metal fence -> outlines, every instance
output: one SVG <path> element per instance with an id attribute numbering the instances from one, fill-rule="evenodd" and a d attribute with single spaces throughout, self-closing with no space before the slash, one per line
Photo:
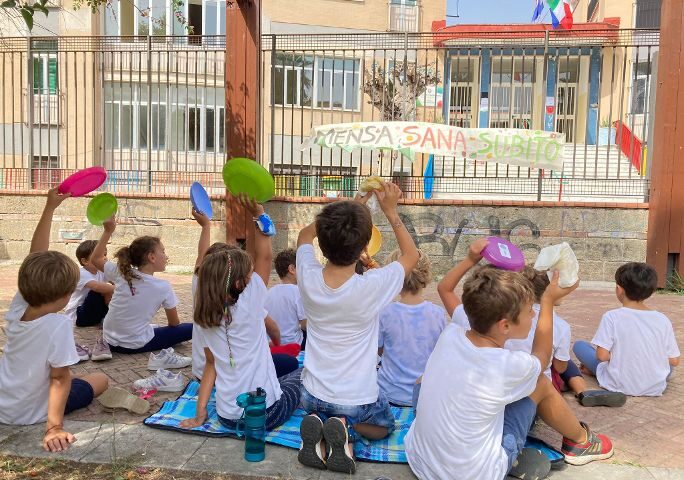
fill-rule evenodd
<path id="1" fill-rule="evenodd" d="M 354 194 L 360 178 L 373 173 L 398 182 L 410 197 L 457 198 L 480 197 L 496 198 L 630 200 L 641 201 L 649 195 L 647 159 L 659 33 L 651 30 L 596 30 L 592 31 L 422 34 L 267 35 L 262 38 L 262 122 L 258 141 L 261 160 L 276 177 L 277 194 L 299 196 L 348 196 Z M 16 38 L 0 40 L 0 129 L 0 190 L 46 189 L 59 183 L 68 173 L 92 165 L 103 165 L 110 171 L 106 190 L 184 195 L 192 181 L 201 181 L 213 194 L 224 191 L 220 173 L 226 158 L 225 68 L 225 37 L 84 37 Z M 392 152 L 299 147 L 313 126 L 330 123 L 396 120 L 428 121 L 466 127 L 517 128 L 560 131 L 567 137 L 563 172 L 551 172 L 466 159 L 417 155 L 413 162 Z"/>

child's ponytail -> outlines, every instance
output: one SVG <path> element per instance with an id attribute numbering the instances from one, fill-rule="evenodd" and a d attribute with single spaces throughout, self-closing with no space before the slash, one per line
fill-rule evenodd
<path id="1" fill-rule="evenodd" d="M 117 261 L 118 268 L 122 276 L 127 282 L 132 294 L 134 294 L 134 292 L 132 284 L 132 280 L 139 278 L 138 274 L 134 271 L 132 267 L 131 250 L 129 246 L 126 246 L 121 248 L 116 252 L 115 257 Z"/>
<path id="2" fill-rule="evenodd" d="M 115 257 L 117 260 L 119 270 L 122 276 L 128 283 L 132 295 L 136 295 L 132 283 L 134 279 L 140 279 L 139 275 L 133 267 L 139 268 L 143 266 L 147 263 L 147 256 L 154 251 L 157 246 L 161 244 L 159 237 L 143 236 L 135 239 L 130 246 L 123 247 L 116 252 Z"/>

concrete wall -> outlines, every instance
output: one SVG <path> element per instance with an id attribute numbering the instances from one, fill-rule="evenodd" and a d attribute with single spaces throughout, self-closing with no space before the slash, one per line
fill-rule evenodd
<path id="1" fill-rule="evenodd" d="M 646 254 L 646 235 L 648 211 L 644 205 L 611 205 L 541 202 L 490 202 L 484 201 L 458 202 L 437 201 L 427 205 L 416 203 L 401 205 L 400 213 L 419 246 L 432 258 L 436 273 L 441 276 L 456 261 L 464 257 L 470 242 L 478 236 L 497 235 L 507 238 L 521 247 L 529 261 L 533 261 L 541 247 L 565 241 L 569 242 L 580 260 L 583 279 L 611 281 L 616 267 L 628 261 L 644 261 Z M 190 215 L 190 203 L 183 199 L 137 198 L 119 197 L 119 225 L 109 249 L 110 257 L 117 248 L 142 235 L 157 235 L 161 237 L 171 258 L 170 270 L 190 270 L 194 264 L 199 228 Z M 31 237 L 44 203 L 43 197 L 21 195 L 11 196 L 0 196 L 0 261 L 20 262 L 28 252 Z M 56 212 L 52 233 L 52 248 L 72 255 L 81 239 L 97 239 L 102 230 L 87 223 L 85 214 L 88 198 L 67 200 Z M 274 253 L 295 244 L 299 229 L 311 222 L 323 205 L 318 199 L 299 199 L 290 202 L 272 201 L 266 206 L 280 232 L 274 239 Z M 223 241 L 225 237 L 225 209 L 222 199 L 214 200 L 214 220 L 211 241 Z M 381 213 L 373 218 L 383 235 L 383 248 L 378 258 L 382 260 L 396 245 L 389 226 Z"/>

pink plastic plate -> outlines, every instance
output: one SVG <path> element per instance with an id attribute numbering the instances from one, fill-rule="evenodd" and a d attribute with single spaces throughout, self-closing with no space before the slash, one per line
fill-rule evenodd
<path id="1" fill-rule="evenodd" d="M 103 167 L 97 166 L 81 170 L 71 175 L 62 182 L 58 188 L 59 193 L 63 194 L 70 193 L 72 197 L 80 197 L 98 189 L 107 179 L 107 172 Z"/>
<path id="2" fill-rule="evenodd" d="M 525 265 L 525 259 L 523 254 L 518 247 L 508 241 L 498 237 L 491 236 L 487 238 L 489 242 L 487 246 L 482 252 L 482 256 L 491 264 L 499 268 L 512 271 L 522 271 Z"/>

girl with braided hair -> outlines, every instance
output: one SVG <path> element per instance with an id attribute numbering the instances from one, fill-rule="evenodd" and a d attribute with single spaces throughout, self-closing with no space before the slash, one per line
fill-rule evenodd
<path id="1" fill-rule="evenodd" d="M 235 429 L 244 409 L 236 404 L 236 398 L 242 393 L 262 388 L 266 391 L 266 429 L 270 430 L 283 424 L 293 413 L 299 402 L 301 369 L 297 369 L 278 378 L 270 349 L 264 321 L 267 312 L 264 308 L 271 269 L 272 255 L 271 238 L 256 228 L 254 261 L 246 252 L 239 249 L 222 249 L 206 255 L 199 268 L 194 314 L 195 329 L 192 341 L 205 350 L 206 362 L 201 381 L 195 417 L 181 422 L 183 428 L 193 428 L 203 425 L 207 419 L 207 405 L 212 389 L 216 386 L 216 409 L 221 423 L 228 428 Z M 237 200 L 255 220 L 264 214 L 263 206 L 245 197 L 241 197 Z"/>

